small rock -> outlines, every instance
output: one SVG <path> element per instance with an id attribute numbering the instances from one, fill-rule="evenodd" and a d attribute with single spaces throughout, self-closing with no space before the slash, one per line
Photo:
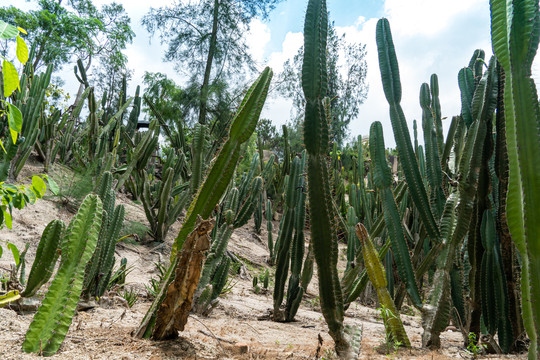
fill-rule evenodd
<path id="1" fill-rule="evenodd" d="M 236 343 L 235 346 L 236 350 L 235 352 L 239 354 L 245 354 L 247 353 L 249 348 L 248 344 L 244 343 Z"/>

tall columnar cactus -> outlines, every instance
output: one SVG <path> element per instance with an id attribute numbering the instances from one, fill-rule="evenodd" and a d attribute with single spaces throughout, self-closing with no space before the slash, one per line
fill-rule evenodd
<path id="1" fill-rule="evenodd" d="M 272 76 L 271 68 L 265 68 L 259 77 L 247 92 L 233 120 L 229 132 L 229 136 L 216 158 L 205 180 L 198 190 L 188 210 L 181 228 L 173 246 L 171 257 L 171 263 L 162 281 L 159 292 L 135 334 L 139 337 L 150 337 L 155 321 L 155 314 L 166 293 L 168 285 L 172 280 L 172 276 L 177 262 L 177 252 L 181 250 L 186 237 L 192 232 L 195 227 L 198 215 L 205 219 L 209 218 L 215 206 L 229 185 L 239 159 L 241 146 L 249 139 L 255 128 L 265 101 Z"/>
<path id="2" fill-rule="evenodd" d="M 158 144 L 159 128 L 156 123 L 151 123 L 149 130 L 145 132 L 141 139 L 137 144 L 133 144 L 132 156 L 125 170 L 119 178 L 117 183 L 115 186 L 115 190 L 119 190 L 130 177 L 135 169 L 142 171 L 146 166 L 151 155 L 155 150 Z M 125 136 L 131 143 L 132 141 L 130 137 Z"/>
<path id="3" fill-rule="evenodd" d="M 273 223 L 272 225 L 273 218 L 272 203 L 270 199 L 267 199 L 266 208 L 266 218 L 267 224 L 268 240 L 269 258 L 272 262 L 274 251 L 273 230 Z"/>
<path id="4" fill-rule="evenodd" d="M 275 252 L 276 269 L 274 293 L 274 320 L 279 321 L 292 321 L 297 311 L 299 303 L 303 294 L 303 290 L 299 287 L 303 256 L 304 245 L 304 235 L 303 231 L 305 220 L 305 195 L 303 192 L 305 180 L 302 175 L 304 171 L 305 153 L 302 160 L 296 156 L 292 163 L 285 195 L 284 214 L 282 219 L 281 230 L 277 239 Z M 289 262 L 291 267 L 291 275 L 287 295 L 287 307 L 285 313 L 280 309 L 284 297 L 285 285 L 289 272 Z"/>
<path id="5" fill-rule="evenodd" d="M 85 267 L 96 247 L 98 235 L 100 230 L 102 213 L 102 203 L 97 195 L 88 195 L 84 200 L 79 209 L 67 228 L 65 237 L 62 243 L 62 258 L 58 271 L 49 288 L 47 293 L 29 328 L 22 346 L 24 352 L 32 352 L 50 356 L 57 352 L 62 343 L 69 328 L 81 293 Z"/>
<path id="6" fill-rule="evenodd" d="M 404 114 L 400 104 L 402 91 L 399 73 L 399 68 L 388 20 L 383 18 L 377 22 L 376 37 L 381 75 L 385 95 L 390 107 L 390 117 L 402 168 L 406 179 L 411 197 L 416 207 L 423 222 L 426 231 L 430 239 L 435 242 L 439 242 L 440 234 L 436 221 L 431 209 L 426 191 L 419 168 L 419 165 L 413 150 L 409 132 Z"/>
<path id="7" fill-rule="evenodd" d="M 297 190 L 300 191 L 297 198 L 296 205 L 294 231 L 294 236 L 292 241 L 291 256 L 291 274 L 288 285 L 286 306 L 285 313 L 285 321 L 293 321 L 301 302 L 306 288 L 301 286 L 302 262 L 304 256 L 305 242 L 304 232 L 305 224 L 305 217 L 306 213 L 305 208 L 306 193 L 304 190 L 306 186 L 306 181 L 303 175 L 307 153 L 303 150 L 301 165 L 301 172 L 298 183 Z M 310 266 L 308 256 L 306 266 Z"/>
<path id="8" fill-rule="evenodd" d="M 60 220 L 52 220 L 46 227 L 43 232 L 36 252 L 36 256 L 30 272 L 26 287 L 21 295 L 25 297 L 33 296 L 39 289 L 44 284 L 49 280 L 52 275 L 57 260 L 59 256 L 59 249 L 65 228 L 65 224 Z"/>
<path id="9" fill-rule="evenodd" d="M 404 116 L 399 104 L 401 90 L 397 60 L 387 19 L 381 19 L 377 26 L 377 41 L 383 86 L 390 108 L 390 113 L 398 150 L 404 173 L 411 196 L 422 220 L 422 224 L 432 242 L 429 251 L 415 272 L 417 278 L 421 277 L 436 257 L 436 271 L 434 275 L 433 287 L 423 307 L 424 346 L 435 347 L 440 346 L 439 334 L 447 324 L 452 306 L 450 297 L 451 287 L 451 273 L 456 265 L 455 257 L 467 234 L 470 244 L 473 238 L 469 230 L 478 208 L 479 201 L 485 201 L 488 192 L 476 192 L 479 185 L 479 174 L 487 160 L 491 138 L 487 136 L 495 107 L 494 100 L 497 94 L 494 78 L 494 61 L 490 62 L 487 73 L 482 74 L 482 67 L 479 60 L 483 57 L 482 51 L 477 51 L 469 67 L 461 71 L 459 80 L 463 101 L 463 120 L 458 118 L 457 123 L 447 139 L 442 158 L 447 162 L 450 150 L 448 143 L 453 142 L 456 168 L 451 169 L 459 183 L 457 190 L 445 189 L 450 193 L 440 217 L 443 194 L 440 190 L 440 168 L 436 159 L 439 150 L 438 141 L 433 135 L 437 133 L 433 128 L 433 110 L 430 106 L 430 95 L 427 84 L 422 85 L 421 96 L 421 104 L 424 111 L 425 138 L 427 161 L 424 160 L 423 153 L 419 145 L 417 153 L 418 163 L 412 154 L 412 148 Z M 425 191 L 427 184 L 431 187 L 431 205 Z M 424 183 L 421 176 L 415 176 L 423 173 L 427 174 L 428 182 Z M 487 188 L 485 177 L 481 177 L 483 188 Z M 460 291 L 454 288 L 454 295 Z"/>
<path id="10" fill-rule="evenodd" d="M 327 93 L 326 49 L 328 24 L 326 4 L 325 0 L 309 0 L 307 8 L 304 29 L 304 53 L 302 69 L 302 86 L 306 101 L 304 129 L 304 140 L 308 156 L 309 209 L 311 232 L 311 240 L 318 268 L 319 288 L 322 313 L 328 325 L 330 334 L 334 340 L 336 352 L 343 357 L 351 357 L 351 346 L 345 337 L 343 323 L 344 312 L 342 292 L 339 283 L 337 268 L 337 259 L 338 255 L 337 238 L 333 222 L 334 216 L 326 159 L 328 151 L 329 133 L 328 124 L 324 116 L 324 109 L 323 100 Z"/>
<path id="11" fill-rule="evenodd" d="M 22 75 L 20 81 L 20 91 L 14 104 L 20 109 L 24 120 L 22 124 L 20 135 L 15 143 L 12 141 L 6 142 L 5 151 L 0 151 L 0 181 L 4 181 L 9 178 L 16 179 L 34 147 L 41 130 L 39 126 L 42 113 L 43 104 L 50 81 L 53 68 L 52 65 L 47 67 L 45 72 L 30 79 L 26 74 Z"/>
<path id="12" fill-rule="evenodd" d="M 353 206 L 349 206 L 347 214 L 348 237 L 347 240 L 347 265 L 346 270 L 350 270 L 351 266 L 356 266 L 355 262 L 357 250 L 361 247 L 358 239 L 355 233 L 355 227 L 358 222 L 358 218 L 356 215 L 355 209 Z"/>
<path id="13" fill-rule="evenodd" d="M 384 141 L 381 122 L 375 122 L 371 125 L 370 136 L 370 150 L 374 171 L 374 181 L 381 194 L 381 199 L 383 206 L 384 218 L 387 230 L 392 246 L 392 253 L 396 263 L 400 277 L 405 284 L 408 293 L 414 305 L 419 308 L 423 307 L 416 281 L 407 243 L 401 221 L 401 217 L 391 188 L 392 182 L 392 175 L 386 161 Z"/>
<path id="14" fill-rule="evenodd" d="M 161 242 L 165 241 L 170 226 L 177 220 L 187 201 L 187 196 L 182 196 L 177 199 L 171 195 L 172 190 L 178 177 L 173 167 L 169 167 L 164 171 L 163 178 L 155 184 L 157 189 L 152 192 L 148 175 L 144 172 L 145 178 L 141 198 L 147 219 L 150 225 L 150 234 L 156 241 Z"/>
<path id="15" fill-rule="evenodd" d="M 482 259 L 482 275 L 481 279 L 482 295 L 482 316 L 489 334 L 494 335 L 498 332 L 499 343 L 504 353 L 508 353 L 512 345 L 512 327 L 510 320 L 505 278 L 503 272 L 501 254 L 498 237 L 496 233 L 495 218 L 492 210 L 486 210 L 483 215 L 481 224 L 482 230 L 481 238 L 483 246 L 486 250 Z"/>
<path id="16" fill-rule="evenodd" d="M 540 151 L 540 120 L 537 90 L 531 75 L 531 66 L 537 51 L 540 35 L 538 30 L 539 14 L 539 4 L 536 0 L 513 1 L 491 0 L 491 34 L 493 51 L 503 68 L 506 77 L 505 81 L 504 98 L 509 166 L 509 180 L 507 198 L 508 223 L 512 237 L 521 255 L 522 265 L 521 282 L 523 319 L 531 344 L 529 348 L 529 359 L 536 359 L 539 353 L 540 329 L 540 288 L 540 226 L 540 214 L 540 164 L 537 160 L 537 156 Z"/>
<path id="17" fill-rule="evenodd" d="M 133 107 L 128 118 L 127 124 L 126 127 L 126 132 L 130 137 L 134 137 L 133 136 L 137 127 L 139 117 L 141 109 L 141 97 L 139 96 L 140 92 L 140 86 L 137 86 L 135 96 Z"/>
<path id="18" fill-rule="evenodd" d="M 191 146 L 191 163 L 192 167 L 191 172 L 191 181 L 190 185 L 192 194 L 196 192 L 202 180 L 203 174 L 204 162 L 203 164 L 205 142 L 206 126 L 201 124 L 196 124 L 193 130 L 193 140 Z"/>

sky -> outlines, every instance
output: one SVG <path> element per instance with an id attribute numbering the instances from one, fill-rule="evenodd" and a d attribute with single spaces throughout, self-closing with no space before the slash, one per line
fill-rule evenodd
<path id="1" fill-rule="evenodd" d="M 327 0 L 330 18 L 334 23 L 339 34 L 345 33 L 348 43 L 359 42 L 366 45 L 367 55 L 369 92 L 366 101 L 360 106 L 358 117 L 351 122 L 349 127 L 351 138 L 359 135 L 368 136 L 371 122 L 380 121 L 383 125 L 386 147 L 395 147 L 389 116 L 389 108 L 382 90 L 375 39 L 375 27 L 379 18 L 385 17 L 389 20 L 399 65 L 403 95 L 401 103 L 412 135 L 412 119 L 421 120 L 421 109 L 419 105 L 419 89 L 423 82 L 429 83 L 431 74 L 436 73 L 439 79 L 440 97 L 444 130 L 448 129 L 451 117 L 460 113 L 460 95 L 457 79 L 458 71 L 468 64 L 475 49 L 483 49 L 486 53 L 486 62 L 491 55 L 489 2 L 485 0 L 356 0 Z M 284 61 L 294 56 L 303 42 L 302 30 L 307 0 L 286 0 L 278 5 L 266 21 L 253 20 L 246 40 L 259 68 L 269 65 L 277 75 L 282 69 Z M 140 24 L 141 19 L 149 10 L 149 2 L 138 0 L 117 0 L 126 10 L 132 21 L 132 27 L 136 36 L 125 52 L 129 60 L 128 66 L 135 71 L 128 93 L 133 93 L 136 86 L 141 83 L 144 71 L 161 72 L 181 83 L 182 78 L 174 69 L 172 63 L 162 62 L 165 46 L 161 46 L 157 37 L 151 38 L 149 34 Z M 291 102 L 273 95 L 268 98 L 261 117 L 270 118 L 279 128 L 290 119 Z M 74 93 L 78 84 L 73 75 L 71 66 L 67 66 L 61 77 L 65 79 L 67 90 Z M 0 0 L 0 6 L 14 5 L 23 8 L 32 6 L 19 0 Z M 174 0 L 154 0 L 150 3 L 155 8 L 171 4 Z M 96 6 L 112 1 L 106 0 L 93 0 Z M 536 61 L 532 73 L 540 73 L 540 67 Z"/>

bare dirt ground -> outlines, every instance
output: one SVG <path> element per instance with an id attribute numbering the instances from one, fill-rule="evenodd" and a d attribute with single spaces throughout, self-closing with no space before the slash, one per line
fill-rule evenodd
<path id="1" fill-rule="evenodd" d="M 326 359 L 334 358 L 331 351 L 333 343 L 327 332 L 327 328 L 318 307 L 317 282 L 315 277 L 293 323 L 284 323 L 263 320 L 272 306 L 271 290 L 254 294 L 252 284 L 252 277 L 262 273 L 267 266 L 266 231 L 259 235 L 254 235 L 252 223 L 234 232 L 228 248 L 245 263 L 241 274 L 231 278 L 231 290 L 220 299 L 220 303 L 209 317 L 191 316 L 185 329 L 176 340 L 158 342 L 133 338 L 130 334 L 138 325 L 150 304 L 145 287 L 151 278 L 157 276 L 155 262 L 167 262 L 172 242 L 180 226 L 178 221 L 170 231 L 166 242 L 162 245 L 154 243 L 143 245 L 132 243 L 120 243 L 116 249 L 116 258 L 126 257 L 133 270 L 127 277 L 127 284 L 139 292 L 139 300 L 131 309 L 114 300 L 87 311 L 81 311 L 76 314 L 63 345 L 53 359 L 295 359 L 316 359 L 319 334 L 324 341 L 318 355 Z M 346 313 L 345 323 L 363 328 L 359 359 L 437 359 L 473 358 L 462 349 L 462 335 L 457 332 L 447 331 L 442 334 L 442 348 L 437 351 L 421 349 L 421 325 L 419 316 L 400 315 L 413 346 L 387 355 L 377 353 L 374 349 L 384 341 L 384 328 L 375 309 L 353 304 Z M 50 196 L 23 210 L 14 212 L 12 230 L 4 229 L 0 230 L 0 243 L 5 250 L 0 260 L 0 273 L 6 274 L 14 258 L 5 246 L 9 241 L 22 250 L 26 242 L 31 244 L 26 258 L 28 271 L 32 263 L 41 234 L 47 223 L 54 219 L 61 219 L 67 223 L 73 215 L 61 198 Z M 34 313 L 20 314 L 6 307 L 0 309 L 0 359 L 38 359 L 39 355 L 22 353 L 21 346 Z M 117 201 L 126 205 L 126 220 L 146 223 L 143 208 L 120 194 Z M 525 354 L 504 356 L 480 356 L 479 358 L 526 359 Z M 69 175 L 56 168 L 53 175 L 60 184 Z M 40 167 L 36 164 L 25 169 L 27 174 L 41 172 Z"/>

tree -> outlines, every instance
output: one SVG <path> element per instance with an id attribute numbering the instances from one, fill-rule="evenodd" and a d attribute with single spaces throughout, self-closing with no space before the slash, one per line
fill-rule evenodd
<path id="1" fill-rule="evenodd" d="M 190 74 L 198 74 L 191 80 L 200 85 L 198 123 L 207 124 L 208 102 L 212 85 L 221 86 L 220 81 L 234 73 L 238 74 L 241 69 L 250 70 L 254 67 L 245 42 L 245 33 L 249 28 L 249 23 L 253 18 L 258 16 L 264 19 L 279 0 L 202 0 L 200 1 L 178 2 L 172 6 L 153 9 L 141 20 L 143 24 L 152 35 L 159 31 L 161 42 L 168 45 L 168 49 L 165 55 L 165 60 L 173 62 L 181 72 L 188 68 Z"/>
<path id="2" fill-rule="evenodd" d="M 331 120 L 330 139 L 338 144 L 341 149 L 348 136 L 348 128 L 350 121 L 358 115 L 359 107 L 367 97 L 368 85 L 366 81 L 367 71 L 367 63 L 365 58 L 367 54 L 366 46 L 360 43 L 348 43 L 345 34 L 338 36 L 333 22 L 329 27 L 328 32 L 327 60 L 328 78 L 328 87 L 327 96 L 330 100 Z M 301 122 L 304 113 L 305 101 L 301 86 L 301 70 L 303 55 L 303 47 L 298 52 L 292 59 L 285 62 L 283 71 L 279 76 L 277 90 L 286 97 L 292 99 L 293 105 L 291 116 L 292 127 L 297 128 Z"/>
<path id="3" fill-rule="evenodd" d="M 87 71 L 94 57 L 107 57 L 111 61 L 122 62 L 122 51 L 132 41 L 134 34 L 130 26 L 130 19 L 125 12 L 123 6 L 115 3 L 105 5 L 99 10 L 92 4 L 91 0 L 69 0 L 67 6 L 62 5 L 62 0 L 37 0 L 40 10 L 32 10 L 25 12 L 13 6 L 6 8 L 0 8 L 0 19 L 7 22 L 16 24 L 28 31 L 27 41 L 35 47 L 35 55 L 33 65 L 36 70 L 43 64 L 53 64 L 55 70 L 59 69 L 65 64 L 76 58 L 82 59 L 86 64 Z"/>
<path id="4" fill-rule="evenodd" d="M 177 126 L 179 121 L 183 121 L 193 115 L 197 109 L 198 88 L 194 87 L 186 87 L 184 90 L 165 74 L 161 73 L 157 73 L 145 72 L 143 81 L 146 86 L 145 97 L 151 102 L 162 117 L 169 126 Z M 143 111 L 149 116 L 153 116 L 152 112 L 148 106 L 144 106 Z"/>

